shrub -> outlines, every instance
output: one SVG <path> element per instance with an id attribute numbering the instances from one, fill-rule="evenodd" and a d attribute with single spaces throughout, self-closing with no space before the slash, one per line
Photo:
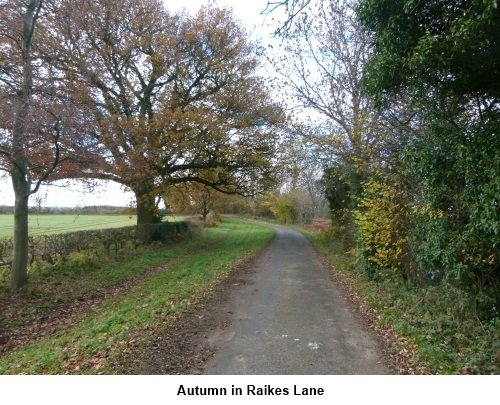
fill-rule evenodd
<path id="1" fill-rule="evenodd" d="M 390 269 L 395 272 L 400 272 L 406 279 L 416 283 L 422 282 L 421 276 L 418 272 L 411 253 L 409 237 L 409 231 L 411 227 L 411 221 L 407 198 L 404 192 L 385 176 L 375 172 L 373 177 L 363 183 L 364 189 L 357 208 L 354 212 L 354 218 L 357 229 L 357 237 L 360 248 L 365 261 L 365 270 L 371 276 L 377 278 L 381 269 Z"/>
<path id="2" fill-rule="evenodd" d="M 296 202 L 290 195 L 280 195 L 275 198 L 270 204 L 270 209 L 274 216 L 277 220 L 283 223 L 293 223 L 297 221 L 298 217 L 298 210 Z"/>
<path id="3" fill-rule="evenodd" d="M 305 227 L 305 228 L 310 230 L 321 235 L 324 235 L 329 233 L 332 229 L 332 221 L 328 219 L 315 218 L 310 225 L 306 226 Z"/>

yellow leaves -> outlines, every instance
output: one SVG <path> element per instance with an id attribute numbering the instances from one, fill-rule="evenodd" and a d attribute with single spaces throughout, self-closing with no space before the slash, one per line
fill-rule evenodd
<path id="1" fill-rule="evenodd" d="M 400 230 L 401 223 L 400 219 L 404 208 L 401 202 L 401 192 L 397 190 L 395 186 L 384 180 L 380 181 L 373 178 L 364 184 L 365 191 L 362 199 L 359 204 L 359 208 L 354 213 L 354 219 L 359 231 L 359 237 L 365 254 L 369 260 L 384 268 L 396 268 L 400 265 L 403 254 L 403 246 L 407 240 Z"/>
<path id="2" fill-rule="evenodd" d="M 442 218 L 444 217 L 444 213 L 442 210 L 438 209 L 434 209 L 429 205 L 431 204 L 427 204 L 423 205 L 413 205 L 410 209 L 412 213 L 413 214 L 417 216 L 423 216 L 427 217 L 431 219 L 437 219 Z"/>

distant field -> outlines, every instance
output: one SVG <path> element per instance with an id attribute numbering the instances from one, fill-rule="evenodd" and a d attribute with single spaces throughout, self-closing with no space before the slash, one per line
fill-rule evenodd
<path id="1" fill-rule="evenodd" d="M 83 230 L 113 228 L 134 225 L 136 224 L 136 216 L 130 218 L 126 215 L 30 215 L 29 220 L 29 231 L 30 235 L 52 234 L 69 232 Z M 6 215 L 4 214 L 0 216 L 0 237 L 13 236 L 14 220 L 13 215 Z M 170 216 L 165 219 L 172 221 L 179 221 L 185 217 L 179 216 Z"/>

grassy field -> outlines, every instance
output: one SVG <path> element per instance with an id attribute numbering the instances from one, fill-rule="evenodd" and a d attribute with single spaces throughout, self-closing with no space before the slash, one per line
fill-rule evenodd
<path id="1" fill-rule="evenodd" d="M 132 225 L 136 225 L 136 217 L 124 215 L 55 215 L 30 215 L 29 220 L 29 231 L 31 235 L 53 234 L 70 232 L 84 230 L 96 229 L 115 228 Z M 13 215 L 3 214 L 0 217 L 0 237 L 8 237 L 13 235 L 14 221 Z M 178 221 L 185 218 L 181 216 L 169 216 L 164 220 L 174 221 Z"/>
<path id="2" fill-rule="evenodd" d="M 32 274 L 32 287 L 22 295 L 11 298 L 10 304 L 0 310 L 6 315 L 0 319 L 0 329 L 9 330 L 19 325 L 36 323 L 40 316 L 53 313 L 58 307 L 67 308 L 76 303 L 91 299 L 94 291 L 112 291 L 113 287 L 138 277 L 140 278 L 118 294 L 111 294 L 100 302 L 96 302 L 86 312 L 80 312 L 69 324 L 50 334 L 33 333 L 30 343 L 19 348 L 0 355 L 0 374 L 74 374 L 121 373 L 116 364 L 127 364 L 131 356 L 158 333 L 166 328 L 181 313 L 213 290 L 216 284 L 225 278 L 238 263 L 261 250 L 275 233 L 270 229 L 233 220 L 225 220 L 218 228 L 204 228 L 194 236 L 176 245 L 143 247 L 136 251 L 125 251 L 114 257 L 95 263 L 89 257 L 84 264 L 81 256 L 49 268 L 45 267 L 35 268 Z M 61 317 L 61 321 L 65 320 L 69 315 L 66 311 Z"/>

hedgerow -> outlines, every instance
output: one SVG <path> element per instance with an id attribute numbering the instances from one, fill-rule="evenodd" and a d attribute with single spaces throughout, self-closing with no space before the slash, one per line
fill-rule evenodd
<path id="1" fill-rule="evenodd" d="M 43 261 L 52 264 L 59 260 L 67 258 L 71 253 L 86 251 L 93 251 L 97 253 L 116 253 L 129 244 L 136 246 L 145 245 L 157 241 L 163 243 L 169 243 L 183 237 L 189 231 L 189 222 L 166 222 L 157 224 L 139 225 L 116 228 L 96 230 L 89 230 L 58 234 L 33 236 L 29 236 L 29 260 L 31 265 L 37 261 Z M 11 262 L 12 248 L 13 243 L 12 238 L 0 238 L 0 266 L 9 267 Z"/>

